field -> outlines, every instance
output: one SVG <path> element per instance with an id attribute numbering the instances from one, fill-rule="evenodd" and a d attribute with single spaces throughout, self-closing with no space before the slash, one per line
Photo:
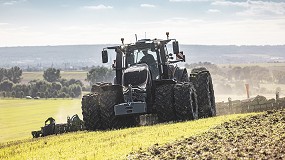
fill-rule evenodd
<path id="1" fill-rule="evenodd" d="M 71 116 L 77 113 L 81 118 L 81 99 L 72 99 L 74 100 L 68 99 L 64 100 L 60 99 L 42 100 L 38 100 L 30 99 L 32 100 L 24 99 L 0 99 L 0 142 L 4 142 L 21 139 L 31 138 L 31 130 L 39 130 L 41 126 L 43 126 L 45 121 L 48 117 L 52 117 L 56 119 L 57 123 L 61 123 L 66 122 L 67 116 Z"/>
<path id="2" fill-rule="evenodd" d="M 74 79 L 81 80 L 84 84 L 85 85 L 89 83 L 84 80 L 87 78 L 87 72 L 85 71 L 71 71 L 69 72 L 65 71 L 61 71 L 61 78 L 70 79 Z M 25 84 L 27 84 L 29 81 L 37 79 L 42 80 L 43 80 L 43 72 L 23 72 L 22 76 L 23 78 L 21 82 Z"/>
<path id="3" fill-rule="evenodd" d="M 284 130 L 285 112 L 258 114 L 254 113 L 248 114 L 237 114 L 177 123 L 159 124 L 152 126 L 136 127 L 132 128 L 115 130 L 90 132 L 86 131 L 46 137 L 36 139 L 32 139 L 31 130 L 39 130 L 44 125 L 44 121 L 49 117 L 55 118 L 57 123 L 62 123 L 66 122 L 66 117 L 78 114 L 81 119 L 81 99 L 43 99 L 39 100 L 15 99 L 0 99 L 0 159 L 126 159 L 126 157 L 137 159 L 158 159 L 163 158 L 168 159 L 190 158 L 220 158 L 224 159 L 231 158 L 241 158 L 248 157 L 255 159 L 257 155 L 275 154 L 275 151 L 285 152 L 279 149 L 285 146 L 277 142 L 284 140 L 284 133 L 280 128 Z M 81 80 L 83 83 L 88 84 L 85 80 L 87 72 L 61 72 L 61 77 L 68 79 L 72 78 Z M 27 83 L 31 80 L 38 79 L 42 79 L 43 72 L 24 72 L 23 75 L 22 83 Z M 271 92 L 264 95 L 268 98 L 275 98 L 274 88 L 280 87 L 284 91 L 285 85 L 272 84 L 267 83 L 260 86 Z M 224 94 L 216 95 L 216 102 L 225 101 L 230 97 L 234 100 L 239 99 L 246 99 L 246 93 L 237 95 Z M 280 69 L 284 68 L 283 64 L 266 64 L 273 69 L 275 67 Z M 260 149 L 258 144 L 270 144 L 269 149 Z M 256 155 L 245 155 L 250 151 L 254 151 Z M 271 159 L 280 158 L 278 154 L 276 158 L 270 157 Z M 278 147 L 271 150 L 272 146 Z M 243 146 L 249 146 L 252 148 L 246 148 Z M 269 135 L 264 134 L 272 131 Z M 265 141 L 261 138 L 267 138 Z M 226 156 L 222 156 L 224 152 Z M 212 155 L 221 156 L 216 157 Z"/>
<path id="4" fill-rule="evenodd" d="M 238 120 L 227 122 L 222 125 L 216 127 L 210 131 L 201 135 L 188 138 L 161 146 L 156 145 L 151 147 L 146 151 L 134 153 L 131 157 L 134 159 L 285 159 L 285 129 L 284 131 L 285 124 L 285 112 L 283 109 L 278 111 L 268 111 L 262 114 L 256 115 L 249 117 L 242 118 Z"/>
<path id="5" fill-rule="evenodd" d="M 166 143 L 171 142 L 195 135 L 199 135 L 220 124 L 227 121 L 247 116 L 249 114 L 245 114 L 239 115 L 222 116 L 211 118 L 192 121 L 169 124 L 160 124 L 152 126 L 140 127 L 125 129 L 108 131 L 84 132 L 71 133 L 62 135 L 45 137 L 44 138 L 34 139 L 29 138 L 24 140 L 4 143 L 0 144 L 0 159 L 125 159 L 129 153 L 147 149 L 150 146 L 157 144 L 161 145 Z"/>

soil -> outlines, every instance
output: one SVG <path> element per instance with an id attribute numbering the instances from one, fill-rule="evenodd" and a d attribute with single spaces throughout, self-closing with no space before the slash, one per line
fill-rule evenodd
<path id="1" fill-rule="evenodd" d="M 272 111 L 268 111 L 264 113 L 225 123 L 210 130 L 210 131 L 198 136 L 188 138 L 161 146 L 162 145 L 155 144 L 146 151 L 141 150 L 135 153 L 132 153 L 126 158 L 131 159 L 285 159 L 285 110 Z"/>

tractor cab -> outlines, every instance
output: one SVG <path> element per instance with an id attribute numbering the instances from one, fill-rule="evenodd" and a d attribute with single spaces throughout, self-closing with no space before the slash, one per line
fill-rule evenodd
<path id="1" fill-rule="evenodd" d="M 136 43 L 124 44 L 124 38 L 121 39 L 123 45 L 108 47 L 103 49 L 102 54 L 102 62 L 106 64 L 109 60 L 108 52 L 107 50 L 111 49 L 115 50 L 116 54 L 116 58 L 113 62 L 113 69 L 116 70 L 116 84 L 122 84 L 122 79 L 123 71 L 132 66 L 139 64 L 143 64 L 143 63 L 147 65 L 151 75 L 152 80 L 172 79 L 176 78 L 172 72 L 176 72 L 174 70 L 175 67 L 171 66 L 169 68 L 169 64 L 180 62 L 185 62 L 185 57 L 182 52 L 179 51 L 179 45 L 177 39 L 169 39 L 169 34 L 167 31 L 167 40 L 159 39 L 144 39 L 136 41 Z M 172 42 L 172 53 L 170 53 L 168 48 L 169 46 L 169 42 Z M 176 55 L 176 59 L 174 61 L 174 55 Z"/>

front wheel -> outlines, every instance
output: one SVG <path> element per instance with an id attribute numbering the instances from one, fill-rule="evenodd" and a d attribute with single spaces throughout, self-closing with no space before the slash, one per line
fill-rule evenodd
<path id="1" fill-rule="evenodd" d="M 158 86 L 157 86 L 155 90 L 155 107 L 157 114 L 159 123 L 160 122 L 165 122 L 172 121 L 176 120 L 175 111 L 173 105 L 174 102 L 173 91 L 174 84 L 162 84 Z"/>

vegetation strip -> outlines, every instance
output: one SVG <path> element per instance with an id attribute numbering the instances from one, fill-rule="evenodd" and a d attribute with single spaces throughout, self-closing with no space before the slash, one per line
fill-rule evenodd
<path id="1" fill-rule="evenodd" d="M 226 122 L 220 126 L 215 127 L 214 129 L 201 135 L 188 138 L 161 146 L 157 144 L 151 147 L 146 151 L 139 151 L 128 156 L 128 159 L 285 159 L 285 110 L 281 110 L 277 111 L 268 111 L 263 114 L 253 116 L 233 121 Z"/>
<path id="2" fill-rule="evenodd" d="M 0 159 L 125 159 L 128 153 L 140 150 L 145 150 L 150 146 L 157 143 L 161 145 L 191 136 L 200 134 L 222 123 L 232 119 L 236 119 L 247 116 L 249 114 L 243 114 L 241 115 L 233 115 L 202 119 L 194 121 L 183 122 L 170 124 L 161 124 L 152 126 L 140 127 L 108 131 L 86 132 L 81 132 L 45 137 L 33 140 L 27 140 L 19 142 L 12 142 L 0 145 Z"/>

